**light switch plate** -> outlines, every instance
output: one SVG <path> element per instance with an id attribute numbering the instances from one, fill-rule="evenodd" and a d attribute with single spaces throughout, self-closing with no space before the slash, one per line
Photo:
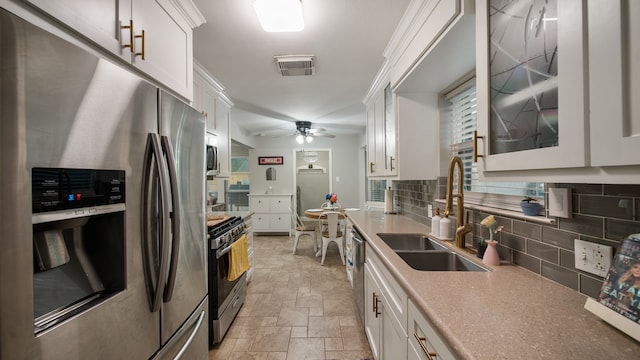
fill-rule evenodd
<path id="1" fill-rule="evenodd" d="M 570 218 L 572 214 L 572 208 L 571 193 L 570 189 L 566 188 L 549 188 L 548 197 L 548 206 L 549 216 L 555 216 L 565 218 Z"/>
<path id="2" fill-rule="evenodd" d="M 574 239 L 575 261 L 575 268 L 581 270 L 603 277 L 605 277 L 611 265 L 612 259 L 612 247 L 600 244 Z"/>

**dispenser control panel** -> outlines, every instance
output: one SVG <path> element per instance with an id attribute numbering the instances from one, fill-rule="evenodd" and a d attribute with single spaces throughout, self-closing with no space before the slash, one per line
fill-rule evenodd
<path id="1" fill-rule="evenodd" d="M 61 168 L 32 168 L 32 213 L 38 213 L 121 203 L 125 203 L 125 171 L 117 170 L 77 169 Z"/>

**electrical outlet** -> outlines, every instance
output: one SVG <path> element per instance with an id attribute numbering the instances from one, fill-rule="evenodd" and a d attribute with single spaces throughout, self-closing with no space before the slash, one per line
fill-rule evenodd
<path id="1" fill-rule="evenodd" d="M 606 275 L 611 265 L 612 257 L 612 247 L 600 244 L 574 239 L 575 261 L 575 268 L 581 270 L 603 277 Z"/>
<path id="2" fill-rule="evenodd" d="M 433 205 L 429 204 L 428 203 L 428 208 L 427 215 L 431 217 L 433 216 Z"/>

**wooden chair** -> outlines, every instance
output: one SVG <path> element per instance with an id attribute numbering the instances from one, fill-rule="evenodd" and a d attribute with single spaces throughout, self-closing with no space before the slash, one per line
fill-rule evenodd
<path id="1" fill-rule="evenodd" d="M 311 236 L 313 243 L 314 254 L 318 252 L 318 245 L 316 235 L 316 229 L 315 225 L 311 225 L 305 224 L 297 213 L 290 208 L 290 212 L 293 214 L 295 226 L 295 236 L 294 241 L 293 254 L 295 255 L 299 240 L 301 236 L 306 235 Z"/>
<path id="2" fill-rule="evenodd" d="M 321 231 L 322 247 L 321 254 L 322 254 L 321 265 L 323 265 L 325 260 L 328 244 L 333 241 L 337 244 L 343 266 L 345 263 L 344 256 L 343 243 L 344 241 L 343 234 L 339 227 L 339 220 L 340 212 L 332 211 L 326 211 L 319 217 L 320 225 L 324 221 L 326 221 L 326 228 Z"/>

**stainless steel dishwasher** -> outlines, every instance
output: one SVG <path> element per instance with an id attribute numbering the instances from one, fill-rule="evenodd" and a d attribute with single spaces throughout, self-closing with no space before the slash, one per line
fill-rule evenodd
<path id="1" fill-rule="evenodd" d="M 361 322 L 364 327 L 364 273 L 365 251 L 366 244 L 364 238 L 354 226 L 352 229 L 351 234 L 353 246 L 353 282 L 353 290 L 356 303 L 358 307 Z"/>

